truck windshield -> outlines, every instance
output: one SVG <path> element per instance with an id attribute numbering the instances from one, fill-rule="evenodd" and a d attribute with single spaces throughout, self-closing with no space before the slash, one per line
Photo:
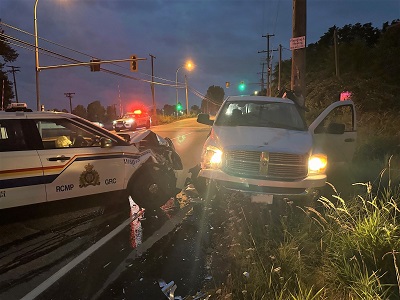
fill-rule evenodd
<path id="1" fill-rule="evenodd" d="M 263 127 L 284 128 L 282 129 L 298 130 L 302 131 L 307 130 L 307 126 L 298 109 L 294 104 L 278 102 L 252 101 L 227 101 L 221 109 L 215 121 L 215 125 L 222 126 L 240 126 Z"/>

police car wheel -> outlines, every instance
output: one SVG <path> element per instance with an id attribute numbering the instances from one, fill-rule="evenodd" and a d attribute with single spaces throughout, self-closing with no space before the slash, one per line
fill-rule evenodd
<path id="1" fill-rule="evenodd" d="M 139 175 L 132 179 L 128 187 L 129 193 L 134 201 L 141 207 L 152 210 L 158 208 L 164 204 L 168 200 L 168 196 L 163 187 L 162 184 L 157 178 L 161 178 L 159 174 L 149 168 L 144 170 L 142 171 L 144 172 L 138 171 Z"/>

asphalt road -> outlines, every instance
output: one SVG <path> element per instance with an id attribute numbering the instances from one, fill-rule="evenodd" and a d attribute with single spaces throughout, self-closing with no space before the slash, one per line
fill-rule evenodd
<path id="1" fill-rule="evenodd" d="M 176 295 L 194 295 L 208 276 L 205 264 L 205 254 L 208 242 L 207 231 L 207 222 L 201 214 L 189 211 L 192 205 L 185 206 L 192 198 L 193 191 L 188 190 L 179 194 L 177 199 L 169 201 L 164 209 L 142 213 L 137 206 L 117 194 L 106 195 L 101 199 L 94 197 L 78 203 L 65 201 L 26 208 L 21 208 L 0 212 L 0 299 L 166 299 L 161 290 L 159 281 L 163 280 L 167 283 L 174 281 L 177 286 Z M 189 169 L 199 162 L 202 144 L 211 128 L 196 123 L 194 119 L 186 119 L 171 124 L 153 127 L 152 130 L 164 137 L 170 137 L 182 159 L 184 168 L 178 175 L 178 187 L 186 190 L 185 184 Z M 109 206 L 111 196 L 114 204 Z"/>

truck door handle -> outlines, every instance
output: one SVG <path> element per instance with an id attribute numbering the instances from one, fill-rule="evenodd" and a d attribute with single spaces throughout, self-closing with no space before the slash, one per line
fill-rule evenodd
<path id="1" fill-rule="evenodd" d="M 345 142 L 353 142 L 356 140 L 353 138 L 349 138 L 345 139 Z"/>
<path id="2" fill-rule="evenodd" d="M 63 161 L 71 159 L 69 158 L 71 157 L 67 157 L 63 155 L 61 156 L 55 157 L 51 157 L 46 160 L 51 161 Z"/>

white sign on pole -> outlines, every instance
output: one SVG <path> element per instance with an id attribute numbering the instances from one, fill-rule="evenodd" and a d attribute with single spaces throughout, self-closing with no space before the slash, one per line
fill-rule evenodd
<path id="1" fill-rule="evenodd" d="M 302 37 L 291 38 L 290 41 L 290 50 L 300 49 L 305 48 L 305 36 L 300 36 Z"/>

